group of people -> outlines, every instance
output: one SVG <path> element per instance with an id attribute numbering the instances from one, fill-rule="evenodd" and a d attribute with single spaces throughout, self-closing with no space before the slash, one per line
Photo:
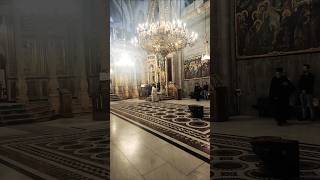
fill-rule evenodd
<path id="1" fill-rule="evenodd" d="M 147 97 L 151 96 L 152 100 L 152 102 L 154 102 L 159 101 L 158 92 L 160 92 L 160 83 L 157 84 L 157 86 L 154 82 L 153 84 L 148 84 L 145 86 L 146 88 Z"/>
<path id="2" fill-rule="evenodd" d="M 307 64 L 303 64 L 303 72 L 300 78 L 298 88 L 295 87 L 289 79 L 288 79 L 284 73 L 283 68 L 277 68 L 275 76 L 272 78 L 269 95 L 274 109 L 274 117 L 279 125 L 285 124 L 288 118 L 289 114 L 289 101 L 291 96 L 294 91 L 298 90 L 301 107 L 301 115 L 304 120 L 308 118 L 314 120 L 315 117 L 313 101 L 314 83 L 315 77 L 310 71 L 311 67 Z"/>
<path id="3" fill-rule="evenodd" d="M 201 87 L 199 83 L 198 82 L 195 84 L 194 91 L 194 96 L 197 101 L 198 101 L 202 98 L 200 97 L 203 97 L 203 99 L 208 99 L 209 97 L 208 98 L 209 94 L 209 86 L 207 82 L 204 83 L 202 87 Z"/>

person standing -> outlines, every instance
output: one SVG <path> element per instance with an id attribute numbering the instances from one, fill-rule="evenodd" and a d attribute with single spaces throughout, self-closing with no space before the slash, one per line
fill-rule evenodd
<path id="1" fill-rule="evenodd" d="M 286 123 L 288 117 L 289 105 L 289 99 L 291 95 L 294 90 L 294 87 L 283 72 L 283 68 L 278 68 L 277 67 L 275 76 L 273 77 L 271 82 L 269 95 L 272 102 L 274 106 L 274 116 L 277 123 L 280 126 Z"/>
<path id="2" fill-rule="evenodd" d="M 203 86 L 203 91 L 204 99 L 208 99 L 208 93 L 209 87 L 207 82 L 205 82 L 205 84 Z"/>
<path id="3" fill-rule="evenodd" d="M 151 96 L 152 98 L 152 102 L 157 102 L 158 100 L 158 94 L 157 90 L 156 85 L 153 85 L 152 88 Z"/>
<path id="4" fill-rule="evenodd" d="M 200 99 L 201 93 L 201 88 L 199 84 L 200 83 L 196 83 L 194 89 L 194 94 L 197 101 L 201 100 Z"/>
<path id="5" fill-rule="evenodd" d="M 148 91 L 148 97 L 151 96 L 152 89 L 152 85 L 150 84 L 147 85 L 148 89 L 147 87 Z"/>
<path id="6" fill-rule="evenodd" d="M 309 109 L 310 115 L 310 119 L 313 120 L 315 118 L 313 106 L 313 100 L 314 82 L 314 76 L 310 71 L 310 65 L 306 64 L 304 64 L 303 67 L 303 73 L 300 78 L 299 84 L 299 88 L 300 96 L 299 94 L 301 105 L 302 114 L 302 118 L 303 120 L 307 119 L 307 112 Z"/>

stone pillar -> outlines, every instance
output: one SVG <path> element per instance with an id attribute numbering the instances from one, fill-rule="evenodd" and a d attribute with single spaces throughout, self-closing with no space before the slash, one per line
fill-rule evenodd
<path id="1" fill-rule="evenodd" d="M 28 100 L 27 90 L 27 86 L 25 74 L 25 61 L 23 56 L 23 49 L 24 47 L 23 40 L 21 37 L 21 27 L 19 10 L 15 9 L 17 6 L 13 0 L 12 4 L 13 10 L 16 13 L 13 13 L 14 23 L 15 38 L 16 50 L 17 73 L 17 84 L 18 92 L 16 101 L 20 103 L 28 103 L 29 99 Z"/>
<path id="2" fill-rule="evenodd" d="M 184 67 L 183 66 L 183 51 L 180 51 L 178 54 L 178 75 L 179 79 L 178 77 L 179 81 L 178 88 L 183 89 L 182 86 L 183 88 L 183 74 L 184 72 L 182 71 Z"/>
<path id="3" fill-rule="evenodd" d="M 137 72 L 135 68 L 134 70 L 134 75 L 132 76 L 134 76 L 133 80 L 134 78 L 133 87 L 133 91 L 134 97 L 139 97 L 139 93 L 138 86 L 139 86 L 138 81 Z"/>
<path id="4" fill-rule="evenodd" d="M 25 59 L 19 54 L 21 53 L 20 50 L 17 56 L 18 63 L 17 64 L 17 72 L 18 80 L 17 85 L 18 89 L 17 102 L 25 104 L 29 101 L 27 93 L 28 89 L 26 79 L 25 72 L 24 74 L 25 68 Z"/>
<path id="5" fill-rule="evenodd" d="M 29 98 L 28 100 L 27 89 L 27 84 L 25 78 L 24 73 L 20 72 L 24 70 L 24 68 L 18 68 L 18 80 L 17 84 L 18 90 L 17 102 L 25 104 L 28 103 Z M 22 62 L 21 60 L 18 64 L 22 63 Z M 20 66 L 19 64 L 18 66 Z"/>
<path id="6" fill-rule="evenodd" d="M 77 54 L 78 54 L 78 64 L 80 80 L 79 99 L 80 99 L 81 107 L 83 112 L 90 112 L 90 109 L 89 104 L 91 103 L 88 92 L 88 81 L 86 69 L 85 55 L 84 40 L 82 36 L 81 38 L 81 34 L 85 34 L 82 32 L 83 33 L 79 34 L 78 42 L 79 46 Z M 109 88 L 110 90 L 110 86 L 109 84 Z M 78 28 L 81 29 L 81 27 Z"/>
<path id="7" fill-rule="evenodd" d="M 224 86 L 227 88 L 228 108 L 224 108 L 226 112 L 227 110 L 229 115 L 233 110 L 231 104 L 233 96 L 233 92 L 235 87 L 235 83 L 233 82 L 234 76 L 234 67 L 235 63 L 234 52 L 232 49 L 232 42 L 231 44 L 234 23 L 232 19 L 233 15 L 232 8 L 233 5 L 232 0 L 223 0 L 219 1 L 211 0 L 210 3 L 210 12 L 211 16 L 210 20 L 211 38 L 210 42 L 212 42 L 210 49 L 212 59 L 210 69 L 210 76 L 212 77 L 215 74 L 222 79 Z M 212 98 L 213 106 L 216 110 L 218 102 Z M 212 78 L 211 79 L 211 84 L 214 84 L 214 79 Z M 212 91 L 211 94 L 215 94 Z M 213 111 L 213 109 L 210 110 Z"/>
<path id="8" fill-rule="evenodd" d="M 167 58 L 164 58 L 165 71 L 164 75 L 165 73 L 165 82 L 166 80 L 165 84 L 166 96 L 168 96 L 168 63 Z"/>
<path id="9" fill-rule="evenodd" d="M 82 111 L 84 112 L 88 112 L 90 111 L 89 102 L 90 104 L 90 99 L 88 93 L 88 82 L 86 76 L 84 76 L 82 75 L 80 79 L 80 89 L 79 96 L 81 103 Z"/>
<path id="10" fill-rule="evenodd" d="M 115 92 L 114 93 L 118 95 L 119 95 L 119 78 L 115 78 L 117 77 L 115 74 L 114 83 L 113 81 L 115 88 Z M 116 70 L 115 72 L 117 73 Z"/>
<path id="11" fill-rule="evenodd" d="M 55 49 L 55 45 L 54 41 L 49 41 L 48 44 L 48 70 L 49 76 L 48 87 L 49 101 L 51 105 L 55 115 L 59 114 L 60 106 L 60 99 L 58 90 L 59 86 L 56 70 L 56 57 L 55 59 L 56 54 Z"/>

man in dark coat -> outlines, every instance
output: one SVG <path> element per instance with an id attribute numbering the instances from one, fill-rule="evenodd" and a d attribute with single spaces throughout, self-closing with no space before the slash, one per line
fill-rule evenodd
<path id="1" fill-rule="evenodd" d="M 274 116 L 276 120 L 278 125 L 282 125 L 285 124 L 288 117 L 289 104 L 289 100 L 290 96 L 294 90 L 294 86 L 292 84 L 284 74 L 283 72 L 283 68 L 277 68 L 275 77 L 272 78 L 269 95 L 272 102 L 274 106 Z"/>
<path id="2" fill-rule="evenodd" d="M 303 67 L 303 73 L 300 78 L 299 85 L 300 100 L 301 104 L 302 114 L 302 119 L 307 119 L 307 111 L 309 108 L 310 115 L 310 119 L 313 120 L 314 120 L 313 98 L 314 84 L 314 76 L 310 71 L 310 65 L 306 64 L 304 64 Z"/>
<path id="3" fill-rule="evenodd" d="M 194 94 L 197 101 L 201 100 L 200 99 L 201 93 L 201 88 L 199 84 L 200 83 L 196 83 L 195 87 L 194 88 Z"/>

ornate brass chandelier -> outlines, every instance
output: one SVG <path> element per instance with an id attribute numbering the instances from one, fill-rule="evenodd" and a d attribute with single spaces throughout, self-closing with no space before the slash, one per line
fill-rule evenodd
<path id="1" fill-rule="evenodd" d="M 138 25 L 137 30 L 138 37 L 134 40 L 138 45 L 149 53 L 154 54 L 160 54 L 164 57 L 173 52 L 175 52 L 184 49 L 187 45 L 192 46 L 196 41 L 198 37 L 198 34 L 194 32 L 189 32 L 187 28 L 185 23 L 178 19 L 171 21 L 171 17 L 169 17 L 168 6 L 168 0 L 150 0 L 149 8 L 148 21 L 145 23 Z M 159 20 L 156 22 L 154 17 L 156 4 L 160 5 L 159 6 Z"/>

